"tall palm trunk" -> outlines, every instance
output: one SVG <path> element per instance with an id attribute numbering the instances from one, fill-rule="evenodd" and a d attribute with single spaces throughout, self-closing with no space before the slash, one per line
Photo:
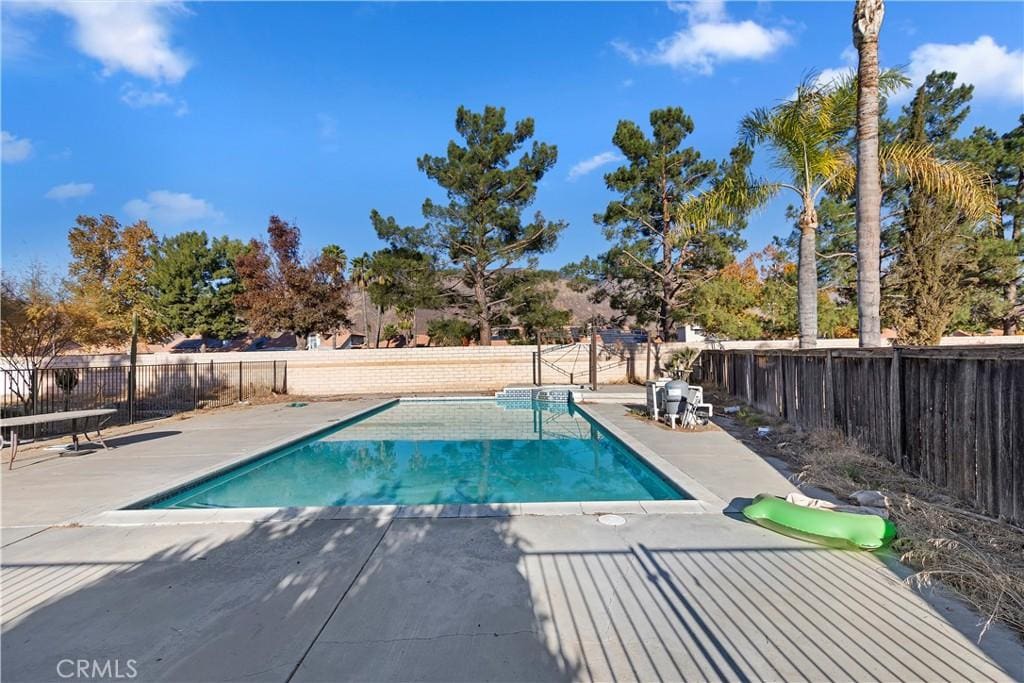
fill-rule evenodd
<path id="1" fill-rule="evenodd" d="M 799 348 L 815 348 L 817 343 L 818 303 L 818 285 L 816 255 L 816 234 L 818 226 L 818 216 L 810 196 L 804 198 L 803 208 L 799 218 L 800 237 L 798 259 L 798 290 L 797 294 L 798 304 Z"/>
<path id="2" fill-rule="evenodd" d="M 884 14 L 884 0 L 856 0 L 853 24 L 854 44 L 858 52 L 857 154 L 856 209 L 858 265 L 858 312 L 860 347 L 881 347 L 880 296 L 881 177 L 879 162 L 879 83 L 878 38 Z"/>
<path id="3" fill-rule="evenodd" d="M 1004 323 L 1004 334 L 1013 335 L 1017 333 L 1017 326 L 1020 315 L 1017 302 L 1018 294 L 1018 278 L 1014 277 L 1006 287 L 1006 295 L 1010 308 L 1008 315 Z M 1024 218 L 1018 213 L 1013 216 L 1010 240 L 1019 249 L 1022 237 L 1022 224 L 1024 224 Z M 1024 169 L 1018 175 L 1015 194 L 1018 205 L 1024 200 Z"/>

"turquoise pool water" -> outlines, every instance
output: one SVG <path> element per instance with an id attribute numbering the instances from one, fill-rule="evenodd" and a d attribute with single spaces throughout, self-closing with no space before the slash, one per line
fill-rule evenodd
<path id="1" fill-rule="evenodd" d="M 458 401 L 402 401 L 157 501 L 150 508 L 286 507 L 297 506 L 643 500 L 678 500 L 691 498 L 655 472 L 613 436 L 572 406 L 550 406 L 482 400 Z"/>

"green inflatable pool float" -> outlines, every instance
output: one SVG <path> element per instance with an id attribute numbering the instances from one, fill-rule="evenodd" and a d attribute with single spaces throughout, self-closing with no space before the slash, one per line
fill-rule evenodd
<path id="1" fill-rule="evenodd" d="M 877 515 L 848 513 L 795 505 L 772 495 L 761 493 L 751 503 L 742 510 L 744 516 L 757 524 L 782 534 L 835 548 L 875 550 L 881 548 L 895 538 L 896 530 L 891 521 Z"/>

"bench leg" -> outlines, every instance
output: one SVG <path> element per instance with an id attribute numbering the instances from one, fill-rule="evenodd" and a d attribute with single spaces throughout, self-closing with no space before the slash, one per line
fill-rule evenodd
<path id="1" fill-rule="evenodd" d="M 100 430 L 101 426 L 98 419 L 95 429 L 97 439 L 105 451 L 109 449 L 102 437 Z M 88 438 L 88 434 L 86 432 L 86 438 Z"/>
<path id="2" fill-rule="evenodd" d="M 11 431 L 11 458 L 9 464 L 9 470 L 13 468 L 13 464 L 16 457 L 18 446 L 18 433 L 16 429 Z"/>

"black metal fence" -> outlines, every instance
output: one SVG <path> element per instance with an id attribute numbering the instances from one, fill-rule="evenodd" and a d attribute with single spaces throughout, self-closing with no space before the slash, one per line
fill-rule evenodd
<path id="1" fill-rule="evenodd" d="M 197 409 L 231 404 L 274 393 L 287 393 L 287 361 L 259 361 L 217 362 L 185 363 L 135 366 L 134 383 L 130 366 L 46 368 L 28 371 L 6 370 L 2 371 L 3 389 L 1 410 L 4 417 L 72 410 L 115 408 L 117 412 L 108 424 L 126 424 L 168 416 Z M 24 436 L 45 436 L 48 430 L 61 425 L 42 425 L 27 429 Z"/>

